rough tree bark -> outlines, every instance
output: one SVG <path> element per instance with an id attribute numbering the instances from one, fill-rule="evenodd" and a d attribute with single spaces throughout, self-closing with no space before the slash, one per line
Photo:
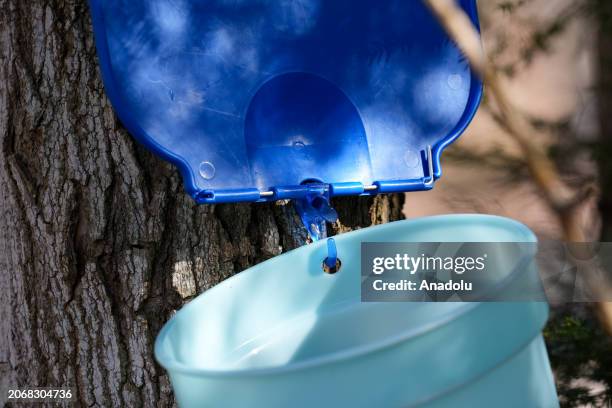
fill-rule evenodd
<path id="1" fill-rule="evenodd" d="M 155 335 L 171 313 L 192 297 L 244 268 L 285 251 L 304 244 L 305 235 L 291 206 L 281 204 L 196 206 L 184 192 L 177 170 L 136 144 L 117 120 L 102 88 L 88 10 L 85 0 L 0 0 L 0 253 L 0 370 L 3 386 L 73 386 L 77 391 L 77 400 L 81 406 L 168 406 L 173 404 L 171 388 L 162 368 L 155 363 L 152 350 Z M 343 224 L 334 227 L 340 231 L 401 218 L 402 196 L 383 196 L 375 198 L 348 199 L 336 202 Z"/>

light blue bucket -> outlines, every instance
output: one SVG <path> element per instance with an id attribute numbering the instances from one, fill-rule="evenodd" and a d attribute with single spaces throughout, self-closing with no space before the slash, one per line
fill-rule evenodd
<path id="1" fill-rule="evenodd" d="M 332 276 L 322 271 L 321 264 L 326 255 L 325 242 L 315 243 L 264 262 L 225 281 L 196 298 L 178 312 L 162 329 L 155 344 L 155 357 L 168 371 L 180 407 L 503 407 L 558 407 L 558 402 L 551 371 L 541 332 L 548 315 L 548 306 L 542 302 L 502 303 L 361 303 L 360 247 L 362 242 L 534 242 L 536 238 L 524 225 L 505 218 L 480 215 L 452 215 L 397 222 L 352 232 L 335 237 L 342 268 Z"/>

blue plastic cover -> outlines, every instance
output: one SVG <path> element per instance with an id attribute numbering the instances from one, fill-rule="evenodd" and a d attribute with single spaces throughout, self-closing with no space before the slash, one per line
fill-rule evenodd
<path id="1" fill-rule="evenodd" d="M 140 142 L 180 168 L 187 191 L 199 202 L 256 201 L 303 197 L 307 192 L 301 184 L 309 180 L 331 185 L 331 195 L 365 194 L 426 189 L 440 176 L 440 152 L 461 134 L 477 109 L 483 87 L 459 51 L 420 0 L 331 0 L 199 0 L 90 0 L 96 40 L 106 91 L 124 125 Z M 461 0 L 461 4 L 477 25 L 476 0 Z M 427 150 L 430 145 L 433 163 L 428 163 Z"/>

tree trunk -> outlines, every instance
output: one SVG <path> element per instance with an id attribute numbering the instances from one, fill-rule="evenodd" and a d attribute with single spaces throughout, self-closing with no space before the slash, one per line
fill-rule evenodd
<path id="1" fill-rule="evenodd" d="M 273 204 L 196 205 L 184 192 L 176 169 L 137 145 L 117 120 L 105 95 L 99 73 L 88 8 L 85 1 L 0 0 L 0 231 L 0 297 L 0 371 L 4 391 L 6 387 L 71 386 L 76 390 L 76 399 L 81 406 L 169 406 L 174 404 L 170 385 L 163 369 L 153 360 L 154 337 L 173 312 L 191 298 L 237 272 L 263 260 L 305 244 L 305 233 L 291 205 Z M 343 224 L 333 227 L 336 232 L 401 218 L 402 196 L 334 200 Z"/>
<path id="2" fill-rule="evenodd" d="M 600 209 L 602 220 L 602 228 L 601 241 L 612 241 L 612 162 L 610 158 L 612 154 L 612 3 L 608 1 L 594 1 L 599 6 L 596 10 L 600 26 L 598 32 L 598 44 L 599 64 L 598 103 L 600 123 L 600 139 L 596 151 L 596 155 L 599 168 L 601 192 Z"/>

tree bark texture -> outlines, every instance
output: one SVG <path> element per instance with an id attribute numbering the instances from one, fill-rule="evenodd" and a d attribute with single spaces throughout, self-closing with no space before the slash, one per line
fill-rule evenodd
<path id="1" fill-rule="evenodd" d="M 0 279 L 0 375 L 3 391 L 0 404 L 6 396 L 6 387 L 72 386 L 80 406 L 173 406 L 171 387 L 163 369 L 153 360 L 153 340 L 164 322 L 185 302 L 224 279 L 252 265 L 305 243 L 305 233 L 291 205 L 284 203 L 197 206 L 184 192 L 177 170 L 135 143 L 118 121 L 104 93 L 98 67 L 88 7 L 85 1 L 0 0 Z M 335 201 L 342 223 L 333 227 L 338 232 L 401 218 L 403 196 L 382 196 L 374 198 L 352 198 Z"/>

